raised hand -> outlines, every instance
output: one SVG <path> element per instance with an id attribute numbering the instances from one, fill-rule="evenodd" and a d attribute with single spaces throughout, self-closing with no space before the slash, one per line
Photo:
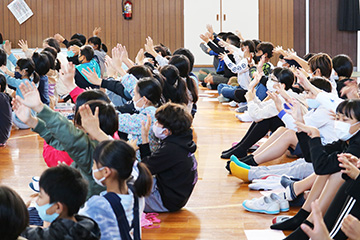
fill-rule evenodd
<path id="1" fill-rule="evenodd" d="M 92 112 L 88 104 L 83 104 L 85 105 L 80 106 L 78 111 L 79 111 L 81 118 L 81 125 L 86 133 L 87 133 L 94 139 L 96 139 L 97 135 L 102 131 L 100 128 L 99 118 L 98 117 L 99 113 L 99 109 L 97 106 L 95 109 L 94 115 Z"/>
<path id="2" fill-rule="evenodd" d="M 200 37 L 205 43 L 208 43 L 210 41 L 209 37 L 205 36 L 207 35 L 201 34 Z"/>
<path id="3" fill-rule="evenodd" d="M 60 75 L 61 73 L 63 83 L 68 90 L 72 90 L 77 87 L 76 86 L 74 79 L 76 68 L 75 70 L 75 66 L 73 63 L 69 62 L 68 64 L 62 64 L 60 71 Z"/>
<path id="4" fill-rule="evenodd" d="M 57 32 L 54 36 L 55 39 L 60 43 L 62 43 L 65 39 L 63 36 L 58 33 Z"/>
<path id="5" fill-rule="evenodd" d="M 294 119 L 294 120 L 299 122 L 304 123 L 303 116 L 303 111 L 302 111 L 300 103 L 297 101 L 289 100 L 287 106 L 291 109 L 289 110 L 285 110 L 287 113 L 291 115 Z"/>
<path id="6" fill-rule="evenodd" d="M 98 77 L 97 73 L 96 73 L 95 69 L 90 69 L 88 66 L 86 69 L 82 69 L 81 73 L 88 78 L 86 79 L 92 83 L 92 84 L 100 86 L 102 82 L 102 79 Z"/>
<path id="7" fill-rule="evenodd" d="M 144 50 L 142 47 L 138 52 L 136 56 L 135 61 L 138 65 L 143 65 L 144 63 L 145 54 L 144 56 Z"/>
<path id="8" fill-rule="evenodd" d="M 320 133 L 318 129 L 314 127 L 308 126 L 307 127 L 304 123 L 297 121 L 295 122 L 296 126 L 296 127 L 298 131 L 299 132 L 304 132 L 311 138 L 320 137 Z"/>
<path id="9" fill-rule="evenodd" d="M 11 49 L 12 51 L 11 42 L 8 40 L 6 40 L 4 46 L 3 44 L 3 48 L 7 55 L 11 55 Z"/>
<path id="10" fill-rule="evenodd" d="M 145 121 L 142 121 L 141 128 L 142 143 L 144 144 L 149 142 L 149 133 L 151 125 L 151 117 L 148 113 L 147 115 L 147 119 L 145 123 Z"/>
<path id="11" fill-rule="evenodd" d="M 101 27 L 95 27 L 93 31 L 93 36 L 98 36 L 101 32 L 102 31 Z"/>
<path id="12" fill-rule="evenodd" d="M 297 78 L 298 83 L 305 89 L 308 90 L 308 88 L 311 84 L 309 80 L 307 79 L 308 75 L 308 73 L 302 68 L 298 69 L 294 72 L 294 74 Z"/>
<path id="13" fill-rule="evenodd" d="M 44 106 L 44 105 L 41 101 L 39 93 L 34 83 L 33 82 L 25 81 L 26 82 L 20 84 L 19 88 L 24 98 L 18 98 L 19 101 L 26 106 L 32 109 L 36 112 L 41 112 Z"/>
<path id="14" fill-rule="evenodd" d="M 219 53 L 219 55 L 218 56 L 220 60 L 224 60 L 225 57 L 227 57 L 227 54 L 225 53 Z"/>
<path id="15" fill-rule="evenodd" d="M 20 96 L 16 96 L 12 101 L 12 107 L 14 111 L 14 112 L 19 119 L 27 125 L 32 128 L 35 128 L 38 122 L 37 118 L 32 116 L 30 108 L 21 103 L 21 98 Z"/>
<path id="16" fill-rule="evenodd" d="M 123 55 L 122 57 L 123 52 L 120 51 L 119 48 L 115 47 L 112 50 L 112 64 L 113 66 L 121 76 L 125 75 L 127 73 L 123 70 L 122 65 L 122 61 Z"/>
<path id="17" fill-rule="evenodd" d="M 269 90 L 267 93 L 270 98 L 271 99 L 273 100 L 278 111 L 279 112 L 283 110 L 283 105 L 280 98 L 279 98 L 278 94 L 270 92 Z"/>
<path id="18" fill-rule="evenodd" d="M 215 33 L 214 32 L 213 28 L 211 24 L 207 24 L 206 27 L 209 33 L 211 34 Z"/>
<path id="19" fill-rule="evenodd" d="M 110 77 L 115 77 L 117 76 L 117 72 L 113 65 L 112 59 L 107 55 L 106 54 L 105 60 L 105 64 L 107 71 L 107 76 Z"/>

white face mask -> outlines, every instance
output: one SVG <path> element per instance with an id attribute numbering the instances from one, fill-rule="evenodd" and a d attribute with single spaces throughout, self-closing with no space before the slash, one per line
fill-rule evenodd
<path id="1" fill-rule="evenodd" d="M 98 172 L 104 169 L 106 167 L 101 167 L 101 168 L 93 170 L 92 172 L 92 176 L 95 182 L 99 185 L 104 187 L 106 186 L 102 183 L 106 178 L 105 176 L 100 179 L 97 179 L 94 174 L 94 173 Z"/>
<path id="2" fill-rule="evenodd" d="M 320 102 L 316 101 L 318 100 L 312 99 L 308 98 L 310 99 L 306 99 L 307 104 L 309 108 L 313 109 L 317 109 L 320 105 Z"/>
<path id="3" fill-rule="evenodd" d="M 161 140 L 165 139 L 167 136 L 168 135 L 164 134 L 164 130 L 167 128 L 163 128 L 159 127 L 155 124 L 154 123 L 152 129 L 156 137 Z"/>
<path id="4" fill-rule="evenodd" d="M 274 87 L 274 85 L 277 83 L 269 78 L 267 82 L 266 81 L 266 86 L 267 90 L 271 92 L 275 92 L 276 90 Z"/>
<path id="5" fill-rule="evenodd" d="M 335 131 L 337 138 L 343 141 L 347 141 L 348 140 L 353 136 L 360 130 L 358 129 L 355 133 L 351 134 L 350 132 L 350 128 L 355 125 L 359 123 L 360 122 L 355 123 L 351 125 L 351 124 L 340 121 L 335 121 L 334 124 Z"/>
<path id="6" fill-rule="evenodd" d="M 334 69 L 331 74 L 330 79 L 333 80 L 337 81 L 339 78 L 340 77 L 336 74 L 335 73 Z"/>
<path id="7" fill-rule="evenodd" d="M 145 103 L 141 106 L 143 107 L 139 107 L 138 108 L 137 103 L 143 99 L 144 98 L 139 98 L 138 100 L 134 102 L 134 106 L 137 111 L 142 111 L 140 110 L 144 109 L 145 105 Z"/>

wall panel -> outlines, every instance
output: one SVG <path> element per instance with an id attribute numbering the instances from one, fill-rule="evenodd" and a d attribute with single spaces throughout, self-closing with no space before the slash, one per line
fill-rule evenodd
<path id="1" fill-rule="evenodd" d="M 153 0 L 139 1 L 133 0 L 133 19 L 129 21 L 122 18 L 122 11 L 121 0 L 63 0 L 59 1 L 55 0 L 25 0 L 35 14 L 31 18 L 20 26 L 6 6 L 13 0 L 2 0 L 0 4 L 0 31 L 3 35 L 5 39 L 9 39 L 13 43 L 12 46 L 17 49 L 17 44 L 20 39 L 27 39 L 30 47 L 42 47 L 42 40 L 57 33 L 61 34 L 68 39 L 76 32 L 81 33 L 89 37 L 96 26 L 102 28 L 101 39 L 108 46 L 109 50 L 118 43 L 125 45 L 129 52 L 130 57 L 134 58 L 139 48 L 144 48 L 145 37 L 150 36 L 154 39 L 155 44 L 160 42 L 168 46 L 172 51 L 184 45 L 184 16 L 183 12 L 184 6 L 183 0 Z"/>

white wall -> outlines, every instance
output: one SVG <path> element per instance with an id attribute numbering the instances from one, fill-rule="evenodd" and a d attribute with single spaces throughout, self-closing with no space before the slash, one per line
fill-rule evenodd
<path id="1" fill-rule="evenodd" d="M 199 36 L 201 34 L 206 32 L 206 24 L 212 24 L 215 32 L 220 32 L 220 16 L 223 20 L 225 15 L 220 15 L 220 0 L 184 0 L 184 45 L 192 51 L 195 56 L 195 65 L 212 65 L 212 56 L 207 55 L 200 49 L 199 45 L 202 41 Z M 258 19 L 259 9 L 257 0 L 222 0 L 222 4 L 223 14 L 226 14 L 226 20 L 222 22 L 222 31 L 230 31 L 235 32 L 235 30 L 239 30 L 245 39 L 258 39 L 259 33 L 259 26 Z M 217 13 L 219 16 L 219 20 L 217 20 Z"/>

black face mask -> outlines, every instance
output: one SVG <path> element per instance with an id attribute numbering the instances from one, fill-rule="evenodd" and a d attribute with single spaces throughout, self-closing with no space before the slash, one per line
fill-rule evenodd
<path id="1" fill-rule="evenodd" d="M 258 56 L 254 56 L 254 60 L 257 64 L 259 62 L 262 56 L 262 55 Z"/>

